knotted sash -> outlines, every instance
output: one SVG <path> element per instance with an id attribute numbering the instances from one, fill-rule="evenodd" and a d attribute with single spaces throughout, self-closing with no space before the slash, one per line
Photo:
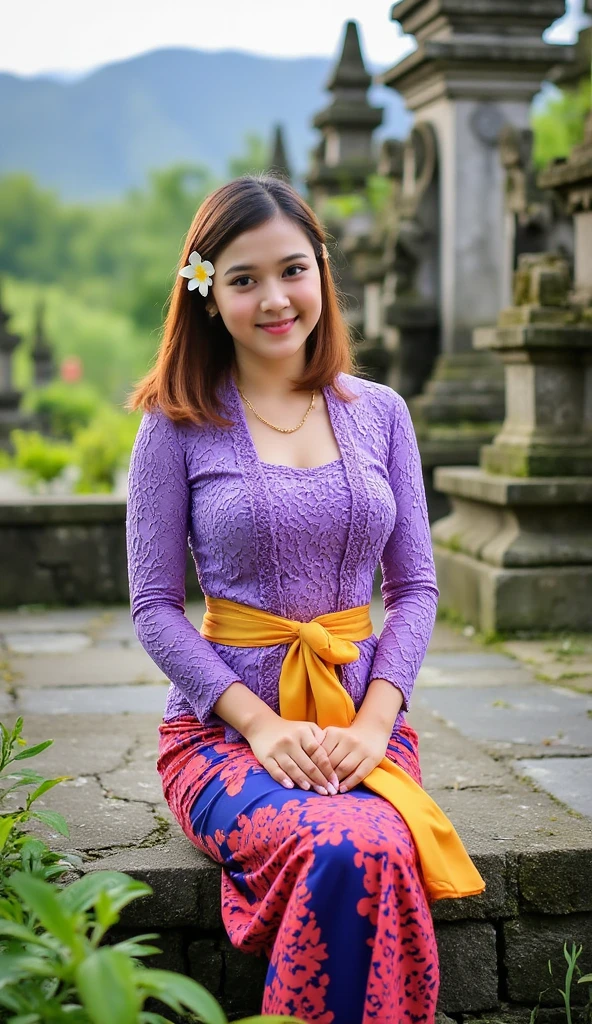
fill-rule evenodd
<path id="1" fill-rule="evenodd" d="M 291 644 L 282 664 L 279 682 L 280 714 L 284 719 L 316 722 L 322 730 L 330 726 L 349 727 L 356 715 L 353 701 L 337 677 L 335 665 L 353 662 L 359 658 L 359 650 L 353 642 L 367 639 L 373 631 L 368 605 L 321 615 L 308 622 L 293 620 L 229 600 L 205 596 L 206 608 L 200 630 L 202 637 L 223 645 L 245 647 Z M 415 844 L 428 897 L 431 901 L 480 894 L 485 888 L 485 883 L 469 857 L 451 822 L 432 798 L 401 768 L 386 757 L 363 780 L 365 786 L 390 802 L 407 824 Z"/>

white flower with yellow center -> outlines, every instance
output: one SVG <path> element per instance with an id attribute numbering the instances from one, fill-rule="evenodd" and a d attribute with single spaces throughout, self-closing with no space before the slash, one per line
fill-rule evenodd
<path id="1" fill-rule="evenodd" d="M 212 276 L 215 272 L 214 266 L 207 260 L 202 261 L 199 253 L 194 251 L 189 256 L 189 261 L 188 265 L 179 270 L 179 276 L 189 279 L 187 288 L 191 291 L 197 289 L 203 297 L 207 296 L 209 287 L 212 285 Z"/>

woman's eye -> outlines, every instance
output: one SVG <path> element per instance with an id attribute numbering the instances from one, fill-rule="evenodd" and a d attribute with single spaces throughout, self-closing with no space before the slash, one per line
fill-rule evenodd
<path id="1" fill-rule="evenodd" d="M 306 270 L 306 268 L 302 266 L 296 265 L 292 265 L 286 269 L 285 273 L 290 275 L 288 276 L 299 276 L 299 274 L 291 274 L 288 272 L 292 271 L 296 271 L 298 272 Z"/>
<path id="2" fill-rule="evenodd" d="M 246 286 L 247 283 L 252 280 L 249 276 L 243 276 L 236 279 L 232 282 L 233 285 Z"/>

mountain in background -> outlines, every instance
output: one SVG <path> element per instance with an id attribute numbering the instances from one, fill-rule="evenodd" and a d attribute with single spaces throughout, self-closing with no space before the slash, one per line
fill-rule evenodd
<path id="1" fill-rule="evenodd" d="M 245 135 L 251 132 L 270 139 L 273 125 L 280 121 L 285 129 L 289 159 L 296 174 L 305 173 L 309 152 L 320 136 L 311 126 L 312 117 L 331 100 L 324 88 L 333 63 L 327 58 L 275 59 L 234 52 L 211 52 L 178 48 L 153 51 L 125 61 L 109 64 L 75 81 L 61 80 L 54 75 L 26 78 L 0 73 L 0 174 L 26 170 L 42 185 L 53 188 L 66 200 L 96 201 L 118 196 L 131 187 L 143 185 L 149 170 L 186 161 L 205 164 L 220 176 L 226 173 L 229 158 L 243 152 Z M 404 137 L 411 121 L 398 94 L 380 87 L 371 89 L 371 102 L 385 107 L 385 121 L 378 135 Z"/>

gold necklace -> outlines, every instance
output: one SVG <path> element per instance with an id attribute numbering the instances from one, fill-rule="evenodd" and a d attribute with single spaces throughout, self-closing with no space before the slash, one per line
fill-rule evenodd
<path id="1" fill-rule="evenodd" d="M 257 418 L 277 431 L 285 433 L 291 433 L 296 431 L 303 425 L 312 409 L 314 408 L 316 391 L 313 389 L 311 400 L 309 407 L 300 423 L 295 428 L 280 428 L 271 423 L 261 416 L 257 412 L 249 401 L 245 396 L 237 384 L 237 390 L 246 403 L 253 412 Z"/>

